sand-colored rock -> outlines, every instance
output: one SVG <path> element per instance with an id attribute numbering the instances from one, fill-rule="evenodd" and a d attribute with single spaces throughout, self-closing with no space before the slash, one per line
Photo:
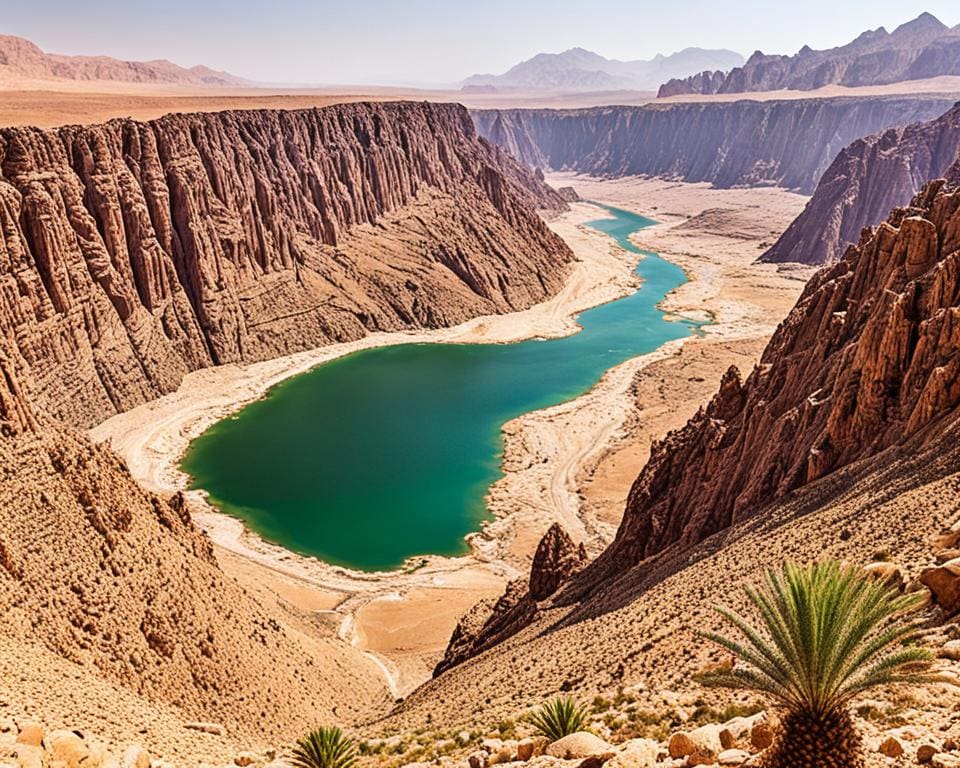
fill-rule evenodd
<path id="1" fill-rule="evenodd" d="M 602 758 L 610 758 L 616 750 L 608 743 L 590 732 L 577 732 L 564 737 L 549 744 L 546 749 L 546 755 L 563 759 L 583 759 L 595 757 Z"/>
<path id="2" fill-rule="evenodd" d="M 858 138 L 839 152 L 823 174 L 811 199 L 802 213 L 761 258 L 773 262 L 797 262 L 809 264 L 828 264 L 842 257 L 846 248 L 857 243 L 864 228 L 880 224 L 894 207 L 907 205 L 927 180 L 945 176 L 960 154 L 960 106 L 955 106 L 936 118 L 906 123 Z"/>
<path id="3" fill-rule="evenodd" d="M 925 569 L 920 576 L 920 582 L 930 590 L 936 603 L 950 616 L 960 610 L 960 558 L 948 561 L 937 567 Z"/>

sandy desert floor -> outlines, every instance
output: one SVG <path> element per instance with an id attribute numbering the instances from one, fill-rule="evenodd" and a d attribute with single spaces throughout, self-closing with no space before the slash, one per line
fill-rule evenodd
<path id="1" fill-rule="evenodd" d="M 960 97 L 960 77 L 940 77 L 889 85 L 854 88 L 830 86 L 813 91 L 779 91 L 703 96 L 688 95 L 656 100 L 656 93 L 641 91 L 555 92 L 508 91 L 488 92 L 359 86 L 355 87 L 212 89 L 155 87 L 139 84 L 88 82 L 0 81 L 0 126 L 32 125 L 45 128 L 69 124 L 97 123 L 120 117 L 150 120 L 172 112 L 213 111 L 262 108 L 279 109 L 300 109 L 354 101 L 418 100 L 461 103 L 470 108 L 581 108 L 611 105 L 632 105 L 697 101 L 719 101 L 824 98 L 839 96 L 920 95 L 946 95 Z"/>
<path id="2" fill-rule="evenodd" d="M 575 186 L 586 199 L 602 201 L 654 217 L 662 223 L 643 231 L 638 243 L 683 266 L 692 279 L 668 297 L 667 308 L 676 314 L 712 320 L 703 337 L 670 344 L 609 371 L 595 388 L 577 400 L 524 416 L 506 424 L 505 477 L 490 490 L 489 507 L 496 518 L 470 537 L 472 555 L 458 558 L 429 557 L 398 572 L 374 574 L 356 572 L 292 554 L 246 531 L 241 523 L 210 508 L 199 491 L 188 493 L 195 518 L 217 545 L 223 568 L 267 603 L 323 618 L 320 623 L 380 666 L 393 696 L 403 696 L 428 677 L 459 617 L 480 598 L 500 594 L 505 582 L 524 571 L 542 533 L 557 519 L 596 552 L 612 538 L 628 488 L 641 466 L 652 439 L 683 423 L 710 394 L 728 364 L 749 367 L 777 323 L 793 303 L 810 271 L 754 263 L 764 243 L 769 243 L 803 207 L 804 197 L 779 190 L 718 191 L 699 185 L 632 179 L 609 182 L 557 175 L 552 183 Z M 187 481 L 176 465 L 190 441 L 211 424 L 264 393 L 274 383 L 356 349 L 414 341 L 503 342 L 575 332 L 575 313 L 626 294 L 635 284 L 633 257 L 581 223 L 599 215 L 596 206 L 576 203 L 571 212 L 550 223 L 575 249 L 579 260 L 564 290 L 551 301 L 512 315 L 479 318 L 452 329 L 406 334 L 381 334 L 264 363 L 208 369 L 191 374 L 177 392 L 109 420 L 91 431 L 96 440 L 110 440 L 138 480 L 161 493 L 184 489 Z"/>

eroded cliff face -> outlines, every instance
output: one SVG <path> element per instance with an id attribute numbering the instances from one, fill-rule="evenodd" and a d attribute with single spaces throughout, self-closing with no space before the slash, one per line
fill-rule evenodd
<path id="1" fill-rule="evenodd" d="M 344 105 L 296 112 L 261 111 L 169 116 L 147 123 L 118 119 L 102 126 L 0 130 L 0 319 L 4 352 L 27 397 L 47 413 L 84 427 L 176 388 L 185 373 L 207 365 L 263 359 L 383 330 L 451 325 L 480 314 L 526 308 L 561 288 L 572 253 L 539 219 L 535 207 L 563 207 L 563 200 L 500 151 L 478 138 L 466 111 L 460 106 L 401 103 Z"/>
<path id="2" fill-rule="evenodd" d="M 857 242 L 864 227 L 879 224 L 891 208 L 907 204 L 927 180 L 941 177 L 960 155 L 960 105 L 956 105 L 935 120 L 890 129 L 856 141 L 842 150 L 827 170 L 803 212 L 761 258 L 765 261 L 823 264 L 835 261 L 850 244 Z"/>
<path id="3" fill-rule="evenodd" d="M 926 432 L 936 434 L 936 424 L 960 409 L 960 192 L 946 193 L 943 180 L 930 183 L 908 208 L 894 210 L 886 222 L 870 231 L 837 264 L 818 273 L 768 345 L 758 366 L 743 383 L 736 369 L 729 370 L 713 400 L 684 427 L 655 445 L 650 459 L 630 491 L 624 518 L 615 541 L 588 570 L 593 583 L 674 545 L 689 546 L 757 512 L 770 502 L 852 463 Z"/>
<path id="4" fill-rule="evenodd" d="M 780 186 L 810 194 L 838 152 L 855 139 L 890 127 L 935 118 L 951 106 L 950 100 L 918 97 L 861 99 L 840 98 L 778 101 L 749 101 L 610 107 L 574 110 L 479 110 L 471 112 L 480 134 L 531 167 L 609 177 L 636 175 L 659 176 L 693 182 L 708 182 L 720 188 L 760 186 Z"/>

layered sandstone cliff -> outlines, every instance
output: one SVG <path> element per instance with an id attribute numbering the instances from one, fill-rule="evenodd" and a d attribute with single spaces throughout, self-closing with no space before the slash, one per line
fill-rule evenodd
<path id="1" fill-rule="evenodd" d="M 750 101 L 609 107 L 574 110 L 477 110 L 472 113 L 479 132 L 530 167 L 610 177 L 634 175 L 659 176 L 693 182 L 708 182 L 720 188 L 760 186 L 780 186 L 810 194 L 838 152 L 857 138 L 888 128 L 937 117 L 952 106 L 947 99 L 914 97 L 883 97 L 863 99 L 842 98 L 775 101 Z"/>
<path id="2" fill-rule="evenodd" d="M 169 116 L 147 123 L 118 119 L 102 126 L 0 130 L 0 345 L 27 398 L 47 413 L 84 427 L 174 389 L 187 371 L 210 365 L 263 359 L 379 331 L 451 325 L 477 315 L 526 308 L 560 289 L 573 254 L 538 217 L 535 207 L 563 207 L 561 198 L 493 146 L 478 138 L 466 110 L 459 106 L 399 103 L 346 105 L 294 112 L 261 111 Z"/>
<path id="3" fill-rule="evenodd" d="M 658 96 L 667 97 L 682 94 L 696 94 L 735 93 L 789 89 L 796 90 L 812 90 L 830 85 L 853 87 L 877 85 L 960 74 L 960 26 L 950 29 L 929 13 L 923 13 L 912 21 L 904 24 L 889 33 L 882 27 L 865 32 L 846 45 L 826 50 L 814 50 L 806 45 L 794 56 L 769 55 L 756 51 L 743 66 L 734 68 L 726 74 L 706 72 L 685 78 L 671 80 L 661 86 Z"/>
<path id="4" fill-rule="evenodd" d="M 840 257 L 847 246 L 858 241 L 862 228 L 880 223 L 891 208 L 906 204 L 928 179 L 941 177 L 960 154 L 960 104 L 932 121 L 892 128 L 856 141 L 841 151 L 824 175 L 804 211 L 761 258 L 773 262 L 830 263 Z"/>

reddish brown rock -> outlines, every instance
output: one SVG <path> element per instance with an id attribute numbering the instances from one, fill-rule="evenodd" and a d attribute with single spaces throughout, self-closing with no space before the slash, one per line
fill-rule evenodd
<path id="1" fill-rule="evenodd" d="M 937 567 L 925 569 L 920 576 L 920 582 L 930 590 L 936 603 L 949 615 L 960 612 L 960 558 L 948 561 Z"/>
<path id="2" fill-rule="evenodd" d="M 909 210 L 894 211 L 887 222 L 870 232 L 836 265 L 817 274 L 767 346 L 760 363 L 743 384 L 735 370 L 727 373 L 715 398 L 684 427 L 654 446 L 651 458 L 633 486 L 616 540 L 578 579 L 580 587 L 598 584 L 668 547 L 694 544 L 738 521 L 757 514 L 767 504 L 842 467 L 914 438 L 922 441 L 934 423 L 960 408 L 960 192 L 944 192 L 943 182 L 933 182 L 917 197 Z"/>
<path id="3" fill-rule="evenodd" d="M 477 315 L 526 308 L 559 290 L 573 255 L 536 215 L 535 206 L 564 207 L 561 198 L 497 149 L 478 139 L 466 110 L 456 105 L 396 103 L 343 105 L 294 112 L 260 111 L 168 116 L 148 123 L 117 119 L 102 126 L 0 130 L 0 370 L 13 371 L 26 401 L 72 424 L 85 427 L 176 388 L 185 373 L 207 365 L 264 359 L 384 330 L 452 325 Z M 16 406 L 0 400 L 0 414 Z"/>
<path id="4" fill-rule="evenodd" d="M 508 585 L 504 595 L 495 602 L 487 600 L 477 604 L 460 619 L 448 644 L 443 658 L 434 670 L 434 676 L 497 644 L 533 622 L 538 616 L 538 602 L 551 597 L 564 582 L 580 572 L 587 563 L 588 557 L 583 545 L 576 545 L 560 524 L 554 523 L 541 540 L 535 554 L 528 579 L 516 579 Z"/>
<path id="5" fill-rule="evenodd" d="M 950 169 L 960 156 L 960 104 L 936 119 L 896 127 L 856 140 L 838 154 L 820 180 L 812 197 L 801 214 L 761 258 L 766 261 L 826 264 L 837 260 L 849 244 L 857 243 L 864 228 L 881 223 L 892 208 L 906 205 L 927 180 L 960 172 L 960 166 Z"/>

